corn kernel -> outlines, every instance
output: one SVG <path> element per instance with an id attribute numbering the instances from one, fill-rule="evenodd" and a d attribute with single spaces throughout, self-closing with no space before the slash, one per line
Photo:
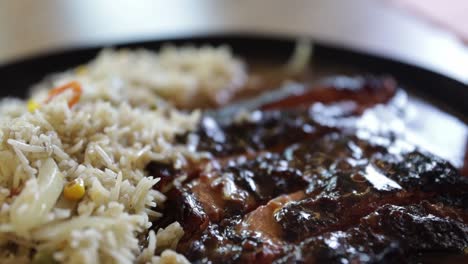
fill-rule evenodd
<path id="1" fill-rule="evenodd" d="M 81 177 L 70 182 L 64 187 L 64 191 L 63 193 L 65 198 L 72 201 L 77 201 L 81 199 L 85 194 L 85 186 L 83 180 L 82 181 Z"/>
<path id="2" fill-rule="evenodd" d="M 75 73 L 78 75 L 82 75 L 86 74 L 88 70 L 86 66 L 84 65 L 82 65 L 75 68 Z"/>
<path id="3" fill-rule="evenodd" d="M 33 112 L 39 108 L 40 106 L 37 102 L 31 99 L 31 101 L 30 99 L 27 103 L 27 108 L 29 112 Z"/>

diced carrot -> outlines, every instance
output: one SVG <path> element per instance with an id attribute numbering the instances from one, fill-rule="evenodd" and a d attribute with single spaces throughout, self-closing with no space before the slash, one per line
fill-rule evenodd
<path id="1" fill-rule="evenodd" d="M 61 86 L 56 87 L 49 91 L 48 97 L 45 102 L 45 103 L 49 103 L 52 99 L 60 94 L 61 94 L 68 90 L 72 90 L 73 94 L 71 98 L 68 102 L 68 106 L 71 108 L 79 101 L 82 93 L 82 89 L 80 84 L 76 81 L 72 81 L 70 82 L 65 84 Z"/>

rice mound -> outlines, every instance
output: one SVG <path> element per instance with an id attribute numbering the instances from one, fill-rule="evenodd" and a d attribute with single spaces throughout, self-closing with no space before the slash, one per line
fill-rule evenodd
<path id="1" fill-rule="evenodd" d="M 151 221 L 161 216 L 156 207 L 167 199 L 163 194 L 152 188 L 159 180 L 146 173 L 144 168 L 151 160 L 168 161 L 181 168 L 189 159 L 198 159 L 198 155 L 189 151 L 187 147 L 174 144 L 174 135 L 194 129 L 199 120 L 200 112 L 179 110 L 172 105 L 184 105 L 188 99 L 212 100 L 210 91 L 214 93 L 232 89 L 234 80 L 244 75 L 238 62 L 226 48 L 169 48 L 159 54 L 148 51 L 120 51 L 106 50 L 88 65 L 56 75 L 34 87 L 30 103 L 16 99 L 4 99 L 0 104 L 0 257 L 2 263 L 188 263 L 187 259 L 173 251 L 184 232 L 178 222 L 156 232 L 151 229 Z M 70 108 L 68 104 L 71 95 L 66 92 L 44 104 L 49 89 L 73 80 L 80 82 L 83 92 L 78 104 Z M 78 201 L 70 201 L 63 196 L 63 186 L 76 179 L 83 179 L 86 191 L 84 197 Z M 185 76 L 179 68 L 185 64 L 193 65 Z M 172 79 L 162 84 L 155 81 L 155 77 Z M 214 69 L 223 69 L 222 77 Z M 193 62 L 197 58 L 211 58 Z M 155 252 L 162 252 L 161 256 L 155 256 Z M 31 107 L 31 102 L 35 102 L 36 107 Z"/>

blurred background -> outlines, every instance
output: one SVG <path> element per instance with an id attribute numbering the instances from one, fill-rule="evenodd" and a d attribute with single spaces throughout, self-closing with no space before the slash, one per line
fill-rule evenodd
<path id="1" fill-rule="evenodd" d="M 132 1 L 116 0 L 89 0 L 71 1 L 49 0 L 0 0 L 0 64 L 37 54 L 53 50 L 93 45 L 109 45 L 113 43 L 165 38 L 176 36 L 220 32 L 249 32 L 282 33 L 292 35 L 302 35 L 375 54 L 394 58 L 430 69 L 468 83 L 468 16 L 463 12 L 468 10 L 468 1 L 464 0 L 305 0 L 240 0 L 234 1 L 200 0 L 196 1 L 186 0 L 157 1 L 145 0 Z"/>

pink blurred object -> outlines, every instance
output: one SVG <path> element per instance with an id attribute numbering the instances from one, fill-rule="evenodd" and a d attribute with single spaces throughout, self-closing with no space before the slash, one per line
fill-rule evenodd
<path id="1" fill-rule="evenodd" d="M 468 0 L 389 0 L 393 3 L 401 7 L 412 11 L 422 16 L 426 17 L 458 35 L 465 43 L 468 43 Z"/>

